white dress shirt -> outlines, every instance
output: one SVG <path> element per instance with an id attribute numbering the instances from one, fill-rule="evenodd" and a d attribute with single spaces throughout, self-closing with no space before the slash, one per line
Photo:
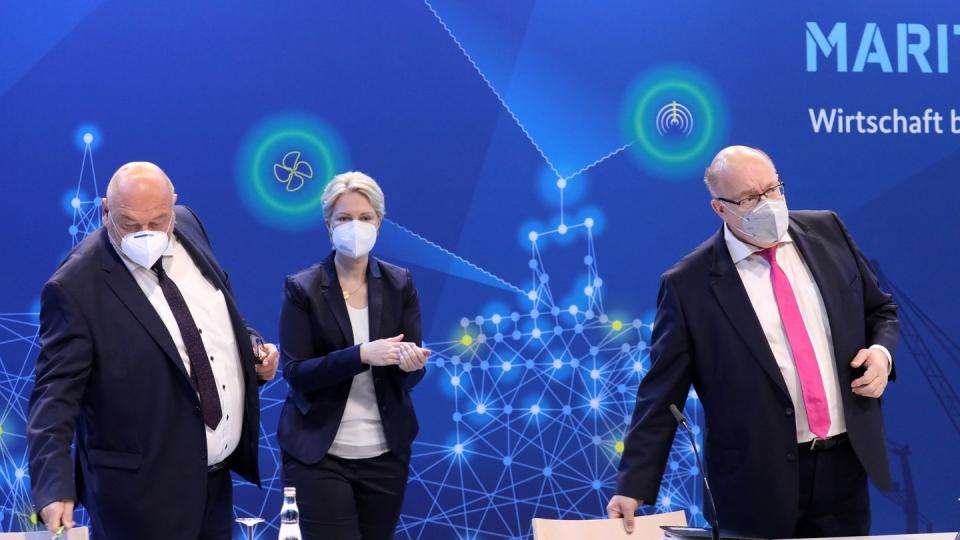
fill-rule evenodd
<path id="1" fill-rule="evenodd" d="M 817 438 L 809 429 L 799 378 L 791 349 L 780 315 L 770 277 L 770 264 L 758 253 L 761 249 L 743 242 L 734 236 L 729 227 L 725 226 L 724 236 L 727 246 L 776 361 L 791 398 L 795 415 L 797 440 L 801 443 Z M 776 253 L 776 260 L 790 282 L 816 357 L 826 396 L 831 424 L 828 437 L 847 432 L 840 392 L 853 390 L 840 388 L 828 316 L 818 286 L 788 232 L 781 240 Z"/>
<path id="2" fill-rule="evenodd" d="M 338 457 L 350 459 L 372 458 L 384 454 L 389 450 L 383 428 L 374 387 L 372 369 L 368 369 L 353 377 L 350 391 L 338 431 L 328 453 Z M 346 304 L 353 332 L 355 346 L 369 342 L 369 319 L 368 308 L 358 309 Z"/>
<path id="3" fill-rule="evenodd" d="M 228 458 L 239 444 L 244 408 L 245 389 L 238 346 L 224 295 L 203 274 L 179 240 L 173 237 L 162 257 L 164 270 L 180 291 L 199 330 L 204 347 L 210 358 L 210 364 L 216 383 L 223 415 L 221 421 L 215 429 L 205 426 L 208 465 L 218 464 Z M 139 265 L 123 255 L 122 260 L 161 319 L 173 339 L 188 374 L 191 368 L 188 353 L 175 318 L 160 287 L 156 273 Z M 251 346 L 245 342 L 240 346 Z"/>

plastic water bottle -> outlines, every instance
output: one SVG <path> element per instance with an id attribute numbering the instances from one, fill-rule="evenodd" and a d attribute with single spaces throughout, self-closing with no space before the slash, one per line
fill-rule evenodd
<path id="1" fill-rule="evenodd" d="M 280 518 L 281 523 L 279 531 L 279 540 L 302 540 L 299 524 L 299 510 L 296 501 L 296 487 L 284 487 L 284 501 L 281 509 Z"/>

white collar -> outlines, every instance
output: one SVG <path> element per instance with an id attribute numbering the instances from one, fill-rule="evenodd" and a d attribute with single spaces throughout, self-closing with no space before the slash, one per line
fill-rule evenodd
<path id="1" fill-rule="evenodd" d="M 728 225 L 724 222 L 724 239 L 731 257 L 735 265 L 754 254 L 765 249 L 747 243 L 736 237 Z M 793 241 L 788 231 L 779 241 L 779 244 L 792 243 Z"/>

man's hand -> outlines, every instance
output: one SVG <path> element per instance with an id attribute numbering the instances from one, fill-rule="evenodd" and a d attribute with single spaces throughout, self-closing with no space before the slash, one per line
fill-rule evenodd
<path id="1" fill-rule="evenodd" d="M 614 495 L 609 502 L 606 508 L 609 518 L 623 518 L 623 523 L 625 531 L 630 535 L 634 529 L 634 519 L 636 510 L 643 502 L 627 496 L 619 495 Z"/>
<path id="2" fill-rule="evenodd" d="M 402 341 L 399 354 L 400 361 L 399 368 L 406 372 L 412 372 L 421 369 L 425 366 L 428 356 L 433 352 L 420 347 L 412 343 Z"/>
<path id="3" fill-rule="evenodd" d="M 258 356 L 263 362 L 254 366 L 259 379 L 266 381 L 272 380 L 275 376 L 279 362 L 279 352 L 275 345 L 271 343 L 264 343 L 256 352 Z"/>
<path id="4" fill-rule="evenodd" d="M 46 526 L 48 531 L 54 533 L 62 526 L 69 529 L 74 527 L 73 513 L 75 502 L 71 500 L 55 501 L 50 503 L 41 510 L 40 516 Z"/>
<path id="5" fill-rule="evenodd" d="M 861 349 L 850 363 L 851 367 L 856 368 L 865 367 L 864 375 L 850 383 L 854 393 L 865 397 L 878 398 L 882 395 L 888 382 L 888 378 L 890 369 L 889 360 L 884 352 L 878 349 Z"/>

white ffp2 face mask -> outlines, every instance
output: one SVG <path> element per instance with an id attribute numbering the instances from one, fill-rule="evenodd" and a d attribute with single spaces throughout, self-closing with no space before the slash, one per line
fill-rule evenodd
<path id="1" fill-rule="evenodd" d="M 789 212 L 785 201 L 781 199 L 765 199 L 750 211 L 741 216 L 741 227 L 735 227 L 742 233 L 757 243 L 766 244 L 778 243 L 787 231 L 789 224 Z"/>
<path id="2" fill-rule="evenodd" d="M 356 220 L 351 221 L 337 226 L 332 230 L 332 244 L 337 251 L 351 258 L 357 258 L 362 257 L 370 253 L 375 244 L 377 236 L 377 229 L 373 224 Z"/>
<path id="3" fill-rule="evenodd" d="M 124 235 L 121 240 L 120 249 L 125 255 L 137 264 L 149 270 L 163 254 L 168 247 L 170 237 L 167 232 L 147 230 L 134 232 Z M 110 214 L 109 218 L 115 230 L 119 231 Z"/>

